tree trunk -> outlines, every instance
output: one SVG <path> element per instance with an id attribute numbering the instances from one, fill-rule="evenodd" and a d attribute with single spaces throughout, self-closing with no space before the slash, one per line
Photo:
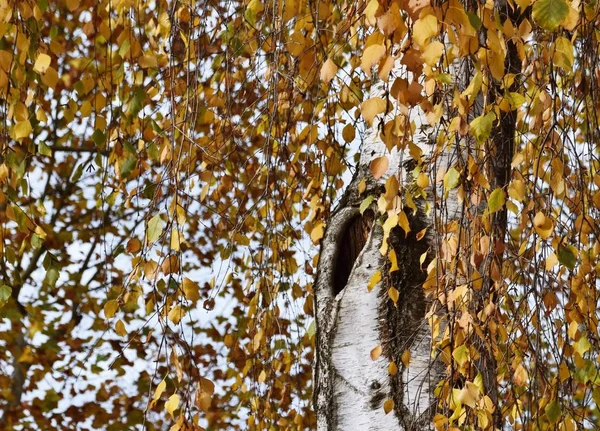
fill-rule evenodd
<path id="1" fill-rule="evenodd" d="M 464 209 L 456 194 L 451 193 L 442 199 L 442 186 L 438 172 L 444 172 L 458 160 L 466 166 L 464 150 L 455 145 L 438 155 L 433 148 L 439 125 L 428 126 L 423 111 L 417 106 L 411 110 L 408 120 L 416 123 L 416 132 L 411 138 L 431 161 L 426 167 L 434 185 L 427 188 L 427 199 L 432 211 L 426 216 L 424 200 L 417 203 L 418 211 L 406 210 L 411 227 L 407 235 L 398 225 L 385 237 L 382 227 L 386 219 L 376 211 L 360 214 L 359 207 L 367 195 L 374 195 L 376 200 L 383 191 L 387 176 L 375 181 L 368 166 L 376 158 L 385 154 L 390 161 L 388 175 L 398 175 L 401 186 L 410 187 L 411 173 L 416 163 L 407 156 L 410 151 L 389 153 L 379 137 L 381 119 L 376 119 L 373 128 L 361 149 L 361 157 L 355 178 L 348 187 L 339 207 L 330 217 L 322 244 L 315 288 L 317 334 L 314 385 L 314 404 L 319 431 L 348 430 L 426 430 L 432 428 L 432 419 L 436 405 L 433 391 L 443 375 L 442 365 L 432 359 L 431 336 L 426 317 L 430 305 L 425 297 L 423 288 L 428 260 L 421 258 L 429 252 L 431 258 L 439 250 L 440 234 L 436 230 L 439 217 L 446 222 L 459 217 Z M 490 156 L 493 188 L 505 188 L 510 180 L 510 161 L 512 157 L 516 115 L 513 111 L 499 118 L 492 132 Z M 481 356 L 484 385 L 491 398 L 497 402 L 494 353 L 482 347 Z M 459 93 L 466 88 L 474 75 L 473 63 L 466 57 L 450 68 Z M 503 242 L 506 231 L 506 213 L 502 210 L 495 218 L 494 241 Z M 521 67 L 514 46 L 510 42 L 506 62 L 508 71 L 517 74 Z M 464 119 L 470 122 L 482 112 L 483 98 L 480 94 Z M 392 272 L 389 257 L 382 250 L 395 250 L 398 269 Z M 486 287 L 486 298 L 471 305 L 478 310 L 489 302 L 492 288 Z M 397 304 L 392 301 L 388 292 L 391 287 L 398 291 Z M 517 18 L 501 10 L 501 17 L 517 22 Z M 359 196 L 358 185 L 364 179 L 367 189 Z M 426 228 L 429 234 L 422 238 L 416 234 Z M 396 67 L 396 75 L 407 76 L 406 72 Z M 501 265 L 501 253 L 495 256 L 496 263 Z M 376 284 L 378 270 L 383 276 Z M 507 6 L 499 1 L 499 8 Z"/>
<path id="2" fill-rule="evenodd" d="M 419 232 L 432 224 L 423 210 L 423 202 L 418 203 L 419 211 L 407 210 L 410 226 L 409 234 L 396 225 L 386 239 L 379 214 L 371 208 L 361 215 L 359 209 L 364 198 L 372 194 L 377 199 L 383 190 L 386 179 L 395 174 L 403 185 L 408 185 L 415 164 L 404 153 L 393 150 L 390 154 L 379 137 L 379 128 L 375 127 L 381 119 L 377 119 L 361 150 L 361 157 L 356 175 L 346 191 L 339 207 L 330 217 L 321 249 L 315 292 L 317 331 L 314 401 L 319 430 L 427 430 L 431 419 L 432 390 L 439 380 L 440 372 L 431 359 L 431 338 L 425 315 L 428 307 L 422 288 L 426 275 L 427 261 L 420 262 L 431 246 L 428 236 L 421 238 Z M 430 138 L 435 131 L 426 125 L 424 113 L 415 107 L 409 119 L 417 124 L 417 133 L 412 138 L 425 153 L 430 152 Z M 369 167 L 372 160 L 384 155 L 390 160 L 390 170 L 376 182 Z M 399 268 L 392 271 L 388 253 L 394 250 Z M 397 304 L 393 302 L 388 292 L 393 286 L 398 292 Z M 366 181 L 366 190 L 359 195 L 358 186 L 361 181 Z M 408 363 L 407 350 L 411 359 L 408 367 L 403 367 L 403 360 Z M 368 284 L 375 284 L 369 293 Z M 449 205 L 452 212 L 457 205 Z"/>

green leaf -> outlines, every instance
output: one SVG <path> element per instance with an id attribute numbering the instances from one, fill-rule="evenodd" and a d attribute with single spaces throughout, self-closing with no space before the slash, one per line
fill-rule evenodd
<path id="1" fill-rule="evenodd" d="M 470 130 L 471 134 L 475 137 L 477 144 L 481 144 L 485 142 L 489 137 L 491 133 L 494 120 L 496 119 L 494 112 L 489 112 L 488 114 L 480 116 L 474 119 L 470 124 Z"/>
<path id="2" fill-rule="evenodd" d="M 84 164 L 82 163 L 83 164 L 79 164 L 76 169 L 75 169 L 71 178 L 71 182 L 78 182 L 81 177 L 83 173 L 84 168 Z"/>
<path id="3" fill-rule="evenodd" d="M 452 167 L 445 173 L 443 181 L 445 190 L 448 191 L 455 188 L 459 185 L 460 175 L 460 173 L 453 167 Z"/>
<path id="4" fill-rule="evenodd" d="M 158 213 L 150 219 L 147 226 L 147 230 L 146 235 L 148 243 L 152 243 L 156 242 L 161 235 L 163 231 L 164 223 L 162 219 Z"/>
<path id="5" fill-rule="evenodd" d="M 41 142 L 38 147 L 38 150 L 39 154 L 50 157 L 52 157 L 52 152 L 48 145 L 43 142 Z"/>
<path id="6" fill-rule="evenodd" d="M 554 31 L 567 16 L 569 13 L 569 6 L 565 0 L 538 0 L 533 4 L 532 14 L 533 18 L 538 25 L 544 29 L 550 31 Z"/>
<path id="7" fill-rule="evenodd" d="M 577 255 L 571 246 L 560 245 L 557 253 L 558 261 L 572 271 L 574 269 L 577 262 Z"/>
<path id="8" fill-rule="evenodd" d="M 130 176 L 132 172 L 135 168 L 137 163 L 137 158 L 135 157 L 129 157 L 123 164 L 121 168 L 121 172 L 120 173 L 122 178 L 126 178 Z"/>
<path id="9" fill-rule="evenodd" d="M 362 216 L 364 213 L 369 207 L 373 201 L 374 200 L 374 196 L 373 195 L 369 195 L 363 200 L 360 206 L 359 210 Z"/>
<path id="10" fill-rule="evenodd" d="M 498 188 L 491 192 L 488 202 L 488 206 L 490 213 L 496 212 L 502 209 L 505 203 L 505 193 L 502 189 Z"/>
<path id="11" fill-rule="evenodd" d="M 562 415 L 562 412 L 560 406 L 560 404 L 555 400 L 552 401 L 552 402 L 546 405 L 545 410 L 546 416 L 551 424 L 556 424 Z"/>
<path id="12" fill-rule="evenodd" d="M 2 285 L 1 287 L 0 285 L 0 304 L 5 304 L 11 296 L 12 292 L 12 288 L 11 287 L 6 285 Z"/>
<path id="13" fill-rule="evenodd" d="M 97 147 L 102 148 L 104 147 L 106 141 L 106 137 L 104 133 L 100 130 L 96 129 L 93 133 L 91 137 L 93 142 L 94 142 Z"/>
<path id="14" fill-rule="evenodd" d="M 143 105 L 146 97 L 146 93 L 144 91 L 142 87 L 135 87 L 134 94 L 129 104 L 128 109 L 129 114 L 133 117 L 136 117 L 143 108 Z"/>
<path id="15" fill-rule="evenodd" d="M 60 273 L 59 272 L 56 268 L 52 267 L 47 270 L 45 281 L 50 287 L 55 287 L 57 281 L 58 281 Z"/>
<path id="16" fill-rule="evenodd" d="M 481 27 L 482 26 L 482 22 L 478 15 L 475 14 L 471 12 L 466 12 L 468 18 L 471 25 L 472 25 L 474 29 L 478 31 Z"/>

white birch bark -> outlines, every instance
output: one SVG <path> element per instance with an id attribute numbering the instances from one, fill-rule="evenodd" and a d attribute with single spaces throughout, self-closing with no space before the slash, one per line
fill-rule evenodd
<path id="1" fill-rule="evenodd" d="M 381 326 L 387 323 L 381 307 L 382 289 L 387 289 L 381 282 L 368 292 L 367 287 L 374 273 L 382 268 L 386 258 L 379 252 L 383 239 L 382 229 L 375 223 L 368 241 L 355 263 L 345 288 L 335 298 L 332 289 L 337 254 L 344 231 L 358 212 L 356 200 L 332 214 L 322 245 L 315 292 L 317 316 L 317 350 L 315 369 L 315 406 L 319 431 L 348 430 L 425 430 L 429 428 L 430 409 L 433 400 L 432 393 L 441 376 L 439 367 L 432 367 L 430 330 L 424 318 L 424 304 L 405 304 L 404 310 L 419 309 L 414 320 L 409 315 L 400 335 L 406 339 L 411 356 L 410 366 L 402 370 L 401 388 L 391 386 L 388 368 L 390 359 L 384 355 L 373 361 L 370 356 L 371 350 L 382 343 Z M 461 206 L 455 193 L 443 198 L 442 177 L 448 166 L 454 164 L 458 155 L 454 149 L 434 147 L 440 124 L 429 125 L 420 106 L 410 109 L 409 119 L 415 126 L 412 141 L 420 147 L 425 157 L 431 160 L 429 168 L 433 182 L 428 191 L 428 202 L 432 209 L 425 222 L 431 229 L 435 227 L 434 217 L 441 215 L 444 220 L 456 219 L 460 214 Z M 390 162 L 390 169 L 378 183 L 383 184 L 390 175 L 397 174 L 401 181 L 407 181 L 409 174 L 402 170 L 410 156 L 408 151 L 388 150 L 379 138 L 381 118 L 376 118 L 361 149 L 358 176 L 349 187 L 355 187 L 361 178 L 369 179 L 369 165 L 375 157 L 386 156 Z M 402 406 L 395 405 L 395 411 L 384 414 L 383 403 L 387 399 L 401 400 Z M 398 62 L 391 76 L 412 78 Z M 464 89 L 470 81 L 471 74 L 463 72 L 459 88 Z M 394 118 L 399 112 L 395 105 L 384 121 Z M 383 88 L 381 83 L 369 97 L 381 96 Z M 410 264 L 414 267 L 406 269 L 407 273 L 420 271 L 419 265 Z M 424 303 L 423 294 L 414 296 Z M 431 242 L 432 249 L 436 249 L 436 244 Z M 438 206 L 443 199 L 444 206 Z"/>

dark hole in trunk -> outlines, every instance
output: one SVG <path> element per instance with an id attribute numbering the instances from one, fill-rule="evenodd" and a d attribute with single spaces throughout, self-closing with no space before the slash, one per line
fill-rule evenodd
<path id="1" fill-rule="evenodd" d="M 348 281 L 352 269 L 359 254 L 362 250 L 366 243 L 375 217 L 371 211 L 367 211 L 363 216 L 358 216 L 350 221 L 339 245 L 339 252 L 335 263 L 334 290 L 334 295 L 336 295 L 344 289 Z"/>

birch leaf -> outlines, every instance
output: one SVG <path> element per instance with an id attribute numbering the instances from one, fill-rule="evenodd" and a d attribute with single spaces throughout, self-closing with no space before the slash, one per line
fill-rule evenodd
<path id="1" fill-rule="evenodd" d="M 493 213 L 499 211 L 504 207 L 505 201 L 505 192 L 501 189 L 497 187 L 490 195 L 488 202 L 488 206 L 490 213 Z"/>
<path id="2" fill-rule="evenodd" d="M 382 156 L 375 159 L 371 161 L 370 165 L 370 169 L 373 176 L 376 180 L 382 177 L 386 173 L 389 168 L 389 161 L 386 156 Z"/>
<path id="3" fill-rule="evenodd" d="M 538 0 L 533 4 L 532 14 L 534 21 L 542 28 L 549 31 L 553 31 L 560 25 L 561 21 L 567 17 L 569 13 L 569 6 L 565 0 Z"/>
<path id="4" fill-rule="evenodd" d="M 380 97 L 374 97 L 369 99 L 362 103 L 361 108 L 361 113 L 366 122 L 371 126 L 375 117 L 379 114 L 383 113 L 386 108 L 386 101 Z"/>
<path id="5" fill-rule="evenodd" d="M 376 346 L 372 351 L 371 349 L 370 356 L 372 360 L 376 360 L 381 356 L 382 352 L 382 346 L 380 345 Z"/>
<path id="6" fill-rule="evenodd" d="M 37 58 L 35 63 L 34 66 L 34 71 L 39 72 L 37 73 L 43 74 L 47 71 L 49 67 L 51 62 L 51 58 L 49 55 L 45 54 L 40 54 Z"/>
<path id="7" fill-rule="evenodd" d="M 165 408 L 166 410 L 170 415 L 172 419 L 174 419 L 174 415 L 175 409 L 176 411 L 179 406 L 180 402 L 180 398 L 178 394 L 173 394 L 168 400 L 165 404 Z"/>
<path id="8" fill-rule="evenodd" d="M 327 84 L 331 81 L 336 74 L 338 70 L 338 68 L 331 58 L 328 58 L 326 62 L 322 65 L 320 73 L 320 79 Z"/>
<path id="9" fill-rule="evenodd" d="M 150 245 L 155 242 L 159 239 L 162 234 L 164 226 L 164 222 L 159 214 L 153 216 L 148 223 L 147 228 L 146 235 L 147 241 Z"/>

